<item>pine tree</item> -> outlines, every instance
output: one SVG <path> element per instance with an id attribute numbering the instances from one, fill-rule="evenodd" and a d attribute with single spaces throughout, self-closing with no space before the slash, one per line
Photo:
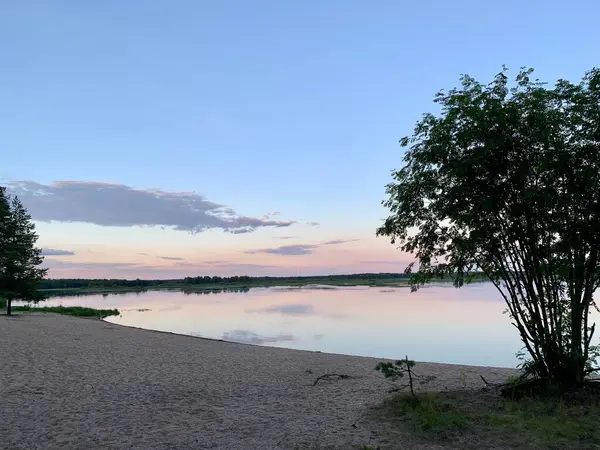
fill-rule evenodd
<path id="1" fill-rule="evenodd" d="M 38 282 L 44 278 L 47 270 L 38 267 L 43 261 L 41 250 L 35 246 L 38 238 L 31 218 L 19 199 L 8 195 L 5 188 L 0 187 L 0 296 L 7 300 L 7 315 L 11 315 L 12 301 L 16 299 L 38 301 L 43 298 L 38 291 Z"/>

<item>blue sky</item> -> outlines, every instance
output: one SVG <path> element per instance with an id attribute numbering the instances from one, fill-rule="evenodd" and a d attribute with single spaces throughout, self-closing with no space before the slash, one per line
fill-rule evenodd
<path id="1" fill-rule="evenodd" d="M 400 166 L 402 153 L 398 143 L 425 111 L 436 111 L 431 99 L 437 90 L 454 86 L 463 72 L 487 81 L 505 64 L 515 71 L 521 66 L 535 67 L 537 76 L 550 82 L 558 78 L 578 79 L 598 62 L 597 27 L 600 5 L 593 1 L 555 2 L 522 2 L 440 1 L 418 2 L 336 0 L 278 1 L 105 1 L 101 2 L 24 0 L 4 5 L 0 21 L 2 48 L 0 139 L 4 156 L 0 176 L 6 183 L 29 182 L 17 190 L 39 226 L 40 246 L 74 253 L 47 257 L 52 276 L 163 276 L 173 274 L 218 273 L 280 274 L 402 270 L 409 257 L 396 251 L 385 239 L 375 239 L 374 231 L 387 212 L 380 205 L 391 170 Z M 156 189 L 163 193 L 155 214 L 168 217 L 175 193 L 194 192 L 209 202 L 231 208 L 235 217 L 259 219 L 277 224 L 259 224 L 232 235 L 213 222 L 194 235 L 174 220 L 151 218 L 143 210 L 150 203 L 130 189 Z M 48 201 L 62 197 L 61 214 L 49 212 L 50 204 L 30 197 L 34 189 L 45 190 Z M 119 185 L 112 198 L 95 183 Z M 156 261 L 161 254 L 182 259 Z M 51 185 L 56 181 L 76 181 L 80 184 Z M 299 248 L 277 251 L 282 245 L 305 246 Z"/>

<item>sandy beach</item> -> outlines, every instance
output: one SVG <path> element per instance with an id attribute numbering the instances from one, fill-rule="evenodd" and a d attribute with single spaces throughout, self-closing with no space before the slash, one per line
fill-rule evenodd
<path id="1" fill-rule="evenodd" d="M 47 314 L 23 314 L 11 318 L 0 316 L 0 448 L 7 449 L 313 449 L 361 449 L 366 445 L 383 449 L 420 448 L 391 441 L 384 425 L 376 422 L 368 412 L 387 396 L 392 383 L 374 370 L 377 359 L 236 344 L 124 327 L 100 321 Z M 428 390 L 461 389 L 466 385 L 478 389 L 482 387 L 481 374 L 490 382 L 503 382 L 514 370 L 425 363 L 417 363 L 416 370 L 423 375 L 433 375 L 437 378 L 426 386 Z M 353 378 L 312 384 L 317 377 L 326 373 L 346 374 Z"/>

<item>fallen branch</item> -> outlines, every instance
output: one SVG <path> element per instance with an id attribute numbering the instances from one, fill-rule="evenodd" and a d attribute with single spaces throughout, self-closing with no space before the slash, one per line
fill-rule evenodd
<path id="1" fill-rule="evenodd" d="M 321 380 L 326 379 L 330 379 L 334 378 L 339 379 L 348 379 L 352 378 L 351 376 L 343 374 L 338 374 L 333 373 L 329 374 L 325 374 L 318 377 L 314 382 L 312 386 L 314 386 Z"/>
<path id="2" fill-rule="evenodd" d="M 509 385 L 511 383 L 489 383 L 480 373 L 480 378 L 481 378 L 485 385 L 483 388 L 483 389 L 487 389 L 488 387 L 501 388 Z"/>

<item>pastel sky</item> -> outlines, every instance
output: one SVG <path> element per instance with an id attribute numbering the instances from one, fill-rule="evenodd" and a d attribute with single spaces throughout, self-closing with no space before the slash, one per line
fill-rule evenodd
<path id="1" fill-rule="evenodd" d="M 506 1 L 499 3 L 469 0 L 416 2 L 349 0 L 223 0 L 219 1 L 113 0 L 22 0 L 3 4 L 0 20 L 0 94 L 0 182 L 20 196 L 34 218 L 51 277 L 176 278 L 191 275 L 281 275 L 402 271 L 411 257 L 396 250 L 385 238 L 375 238 L 375 230 L 387 213 L 381 205 L 391 170 L 401 165 L 402 151 L 398 144 L 424 112 L 436 110 L 431 100 L 438 89 L 454 87 L 463 72 L 488 81 L 505 65 L 516 71 L 521 65 L 534 67 L 539 78 L 551 81 L 561 77 L 576 80 L 598 63 L 598 22 L 600 4 L 594 1 Z"/>

